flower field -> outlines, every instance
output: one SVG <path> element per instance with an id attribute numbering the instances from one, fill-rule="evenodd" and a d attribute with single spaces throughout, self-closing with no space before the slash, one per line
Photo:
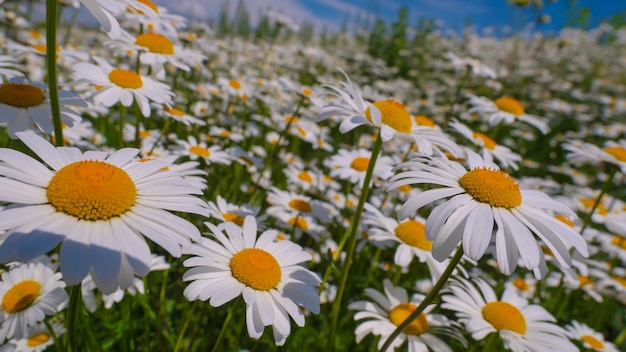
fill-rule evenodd
<path id="1" fill-rule="evenodd" d="M 321 32 L 271 11 L 253 28 L 243 7 L 233 20 L 223 14 L 217 26 L 194 22 L 148 0 L 0 1 L 0 267 L 0 351 L 550 351 L 626 351 L 626 74 L 626 26 L 605 24 L 593 29 L 565 28 L 555 35 L 529 31 L 452 31 L 426 19 L 413 26 L 402 11 L 394 24 L 355 22 L 354 31 Z M 84 6 L 101 28 L 83 27 L 68 19 Z M 45 22 L 33 19 L 37 9 L 46 10 Z"/>

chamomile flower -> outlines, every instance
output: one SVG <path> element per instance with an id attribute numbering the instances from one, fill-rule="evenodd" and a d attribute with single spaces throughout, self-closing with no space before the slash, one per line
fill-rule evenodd
<path id="1" fill-rule="evenodd" d="M 626 173 L 626 139 L 622 139 L 617 142 L 611 141 L 607 141 L 602 149 L 594 144 L 577 141 L 571 141 L 564 144 L 562 148 L 568 151 L 567 159 L 575 165 L 581 165 L 586 163 L 593 164 L 598 164 L 599 162 L 603 162 L 615 165 L 619 167 L 622 173 Z"/>
<path id="2" fill-rule="evenodd" d="M 347 180 L 352 183 L 362 187 L 370 161 L 371 151 L 366 149 L 349 150 L 345 149 L 340 149 L 337 153 L 325 161 L 325 165 L 331 169 L 330 174 L 331 177 Z M 392 175 L 392 171 L 393 159 L 384 155 L 380 155 L 376 161 L 373 172 L 372 183 L 377 179 L 387 180 Z"/>
<path id="3" fill-rule="evenodd" d="M 366 289 L 365 293 L 371 301 L 356 301 L 349 304 L 348 308 L 357 311 L 353 319 L 361 321 L 355 330 L 356 342 L 359 343 L 369 334 L 380 336 L 377 347 L 379 349 L 395 329 L 399 325 L 417 308 L 425 296 L 420 294 L 414 294 L 410 299 L 406 290 L 393 285 L 390 280 L 386 279 L 383 281 L 384 293 L 371 288 Z M 443 315 L 430 313 L 436 305 L 429 305 L 420 315 L 399 334 L 390 347 L 394 349 L 408 342 L 408 352 L 439 351 L 452 351 L 448 344 L 434 334 L 440 333 L 446 334 L 446 339 L 452 337 L 461 339 L 460 334 L 454 330 L 452 323 Z"/>
<path id="4" fill-rule="evenodd" d="M 24 77 L 24 68 L 11 56 L 4 55 L 0 55 L 0 77 L 4 76 L 8 78 L 19 77 Z"/>
<path id="5" fill-rule="evenodd" d="M 10 232 L 0 247 L 0 262 L 25 261 L 51 250 L 60 243 L 60 265 L 64 281 L 69 285 L 79 284 L 89 272 L 99 288 L 105 293 L 129 287 L 135 274 L 142 276 L 150 271 L 150 251 L 144 235 L 176 257 L 182 255 L 182 247 L 188 247 L 192 240 L 200 237 L 199 230 L 191 223 L 168 211 L 188 212 L 207 216 L 206 203 L 192 195 L 203 193 L 191 186 L 172 170 L 162 170 L 169 164 L 158 160 L 142 162 L 133 161 L 139 150 L 131 148 L 122 149 L 110 154 L 98 151 L 81 152 L 76 148 L 55 148 L 48 142 L 32 133 L 20 132 L 17 136 L 42 159 L 43 163 L 13 149 L 1 149 L 0 201 L 14 203 L 0 211 L 0 227 Z"/>
<path id="6" fill-rule="evenodd" d="M 476 112 L 482 114 L 487 118 L 490 125 L 494 126 L 502 122 L 506 124 L 511 124 L 517 120 L 531 125 L 537 128 L 544 134 L 548 133 L 550 129 L 546 122 L 537 116 L 527 114 L 522 104 L 516 99 L 512 97 L 506 96 L 501 97 L 493 101 L 485 97 L 479 97 L 468 93 L 469 103 L 473 107 L 468 110 L 469 114 Z"/>
<path id="7" fill-rule="evenodd" d="M 132 71 L 114 67 L 102 58 L 94 57 L 97 65 L 85 62 L 80 63 L 74 66 L 73 78 L 77 81 L 85 81 L 95 85 L 100 88 L 92 94 L 94 103 L 108 107 L 112 106 L 119 103 L 127 107 L 131 106 L 135 102 L 137 103 L 143 116 L 149 116 L 151 112 L 150 102 L 154 102 L 158 104 L 171 105 L 173 94 L 170 87 L 166 84 L 141 75 Z"/>
<path id="8" fill-rule="evenodd" d="M 45 323 L 41 322 L 28 329 L 28 333 L 21 339 L 14 339 L 6 344 L 14 345 L 14 349 L 9 349 L 9 351 L 24 352 L 44 352 L 46 349 L 54 344 L 54 339 L 52 334 Z M 65 333 L 65 328 L 62 323 L 54 322 L 50 322 L 55 336 L 58 337 Z"/>
<path id="9" fill-rule="evenodd" d="M 481 340 L 493 333 L 499 334 L 503 341 L 504 347 L 514 352 L 555 350 L 564 351 L 578 351 L 577 347 L 568 340 L 566 331 L 555 323 L 556 319 L 540 305 L 529 304 L 527 300 L 517 295 L 514 290 L 506 288 L 499 299 L 493 288 L 483 279 L 473 278 L 471 282 L 460 277 L 448 287 L 449 293 L 442 296 L 443 303 L 442 308 L 454 311 L 460 323 L 464 324 L 467 330 L 475 340 Z"/>
<path id="10" fill-rule="evenodd" d="M 68 299 L 68 295 L 65 289 L 65 284 L 61 279 L 61 273 L 56 273 L 41 261 L 16 266 L 2 273 L 0 284 L 0 343 L 9 338 L 21 339 L 28 336 L 28 328 L 34 326 L 43 320 L 45 316 L 55 314 Z"/>
<path id="11" fill-rule="evenodd" d="M 473 260 L 480 260 L 492 240 L 495 225 L 495 252 L 500 271 L 506 274 L 512 273 L 520 257 L 524 268 L 533 269 L 540 265 L 542 253 L 534 235 L 540 238 L 551 250 L 560 264 L 567 267 L 572 264 L 569 250 L 572 246 L 584 256 L 588 256 L 587 244 L 580 234 L 553 216 L 553 212 L 572 218 L 576 217 L 575 213 L 565 205 L 550 198 L 543 192 L 532 190 L 521 190 L 517 182 L 494 164 L 484 160 L 471 150 L 467 150 L 468 171 L 462 164 L 445 159 L 419 156 L 397 167 L 411 169 L 399 173 L 390 179 L 389 190 L 408 184 L 428 183 L 444 186 L 425 191 L 411 198 L 401 206 L 398 217 L 403 220 L 423 206 L 442 199 L 451 198 L 433 209 L 426 221 L 426 239 L 433 241 L 432 255 L 441 262 L 462 242 L 464 253 Z"/>
<path id="12" fill-rule="evenodd" d="M 227 202 L 222 196 L 218 195 L 215 202 L 210 201 L 208 202 L 209 212 L 212 218 L 216 219 L 222 222 L 232 222 L 239 226 L 242 226 L 246 216 L 254 216 L 257 221 L 257 227 L 262 228 L 263 222 L 267 217 L 267 215 L 259 215 L 260 207 L 245 204 L 243 205 L 237 205 Z"/>
<path id="13" fill-rule="evenodd" d="M 124 11 L 126 6 L 129 5 L 141 9 L 152 16 L 155 16 L 154 11 L 138 0 L 79 0 L 96 19 L 99 23 L 101 27 L 111 38 L 116 39 L 120 37 L 122 32 L 119 24 L 117 20 L 114 16 L 118 15 Z"/>
<path id="14" fill-rule="evenodd" d="M 160 115 L 166 118 L 170 118 L 177 121 L 182 122 L 184 125 L 189 126 L 195 125 L 202 126 L 206 125 L 206 122 L 202 120 L 190 115 L 184 111 L 176 108 L 167 106 L 168 105 L 163 105 L 158 111 Z"/>
<path id="15" fill-rule="evenodd" d="M 570 338 L 574 341 L 580 342 L 584 348 L 599 352 L 617 352 L 620 350 L 613 343 L 606 340 L 602 333 L 596 331 L 585 324 L 573 320 L 570 325 L 565 327 Z"/>
<path id="16" fill-rule="evenodd" d="M 178 144 L 181 146 L 181 150 L 175 150 L 174 152 L 180 155 L 188 156 L 191 160 L 195 160 L 199 159 L 204 160 L 208 164 L 215 164 L 228 165 L 232 163 L 232 159 L 229 153 L 225 151 L 223 151 L 219 145 L 208 146 L 206 142 L 199 142 L 193 135 L 189 135 L 187 141 L 183 140 L 178 140 Z"/>
<path id="17" fill-rule="evenodd" d="M 331 218 L 330 217 L 329 205 L 317 200 L 314 200 L 307 196 L 291 192 L 281 190 L 275 187 L 271 187 L 267 196 L 267 201 L 270 205 L 266 212 L 271 215 L 282 210 L 293 213 L 294 215 L 299 214 L 309 215 L 322 222 L 329 222 Z"/>
<path id="18" fill-rule="evenodd" d="M 23 79 L 13 79 L 10 81 L 0 85 L 0 124 L 5 125 L 9 134 L 12 139 L 16 139 L 16 132 L 31 130 L 39 130 L 50 135 L 54 130 L 50 100 L 47 85 L 31 83 Z M 88 106 L 79 96 L 74 93 L 69 91 L 61 90 L 59 93 L 59 100 L 61 111 L 61 119 L 64 124 L 72 126 L 77 122 L 81 121 L 80 115 L 70 107 L 73 106 Z"/>
<path id="19" fill-rule="evenodd" d="M 319 313 L 320 301 L 316 288 L 320 281 L 317 275 L 299 264 L 311 260 L 311 256 L 298 245 L 288 240 L 275 241 L 276 230 L 267 230 L 257 237 L 256 219 L 252 216 L 246 216 L 242 228 L 231 222 L 222 224 L 217 227 L 209 223 L 205 223 L 211 231 L 214 239 L 203 237 L 187 251 L 192 257 L 184 261 L 184 265 L 191 268 L 183 275 L 183 281 L 192 281 L 183 292 L 186 298 L 191 301 L 196 300 L 208 301 L 214 307 L 218 307 L 241 295 L 246 304 L 246 323 L 249 336 L 256 339 L 261 337 L 266 326 L 272 325 L 275 343 L 279 346 L 283 345 L 291 330 L 290 316 L 300 328 L 305 325 L 305 317 L 300 306 L 315 314 Z"/>

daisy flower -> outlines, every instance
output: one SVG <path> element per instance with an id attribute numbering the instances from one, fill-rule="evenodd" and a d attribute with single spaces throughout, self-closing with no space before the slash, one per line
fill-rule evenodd
<path id="1" fill-rule="evenodd" d="M 216 219 L 222 222 L 232 222 L 239 226 L 242 226 L 246 216 L 250 215 L 256 218 L 258 227 L 261 228 L 263 223 L 267 217 L 267 215 L 259 215 L 260 207 L 249 205 L 237 205 L 227 202 L 222 196 L 218 195 L 215 202 L 209 201 L 208 204 L 208 209 L 210 214 L 213 219 Z"/>
<path id="2" fill-rule="evenodd" d="M 55 314 L 62 305 L 70 298 L 65 290 L 65 284 L 61 279 L 61 274 L 55 272 L 41 261 L 16 266 L 2 273 L 0 284 L 0 344 L 8 338 L 22 339 L 28 336 L 28 328 L 34 326 L 43 320 L 45 316 Z"/>
<path id="3" fill-rule="evenodd" d="M 606 341 L 602 333 L 596 331 L 585 324 L 573 320 L 570 325 L 565 327 L 570 338 L 575 341 L 580 342 L 584 348 L 599 352 L 618 352 L 619 350 L 612 342 Z"/>
<path id="4" fill-rule="evenodd" d="M 97 65 L 84 62 L 78 64 L 74 66 L 73 77 L 75 81 L 85 81 L 97 86 L 99 88 L 93 95 L 94 104 L 102 105 L 109 107 L 119 103 L 127 107 L 131 106 L 133 102 L 137 103 L 143 116 L 149 116 L 151 112 L 150 101 L 163 105 L 171 105 L 173 94 L 170 87 L 167 84 L 159 82 L 131 71 L 114 67 L 105 60 L 94 56 L 93 58 Z"/>
<path id="5" fill-rule="evenodd" d="M 16 139 L 16 132 L 36 129 L 48 134 L 54 131 L 50 101 L 47 85 L 31 83 L 23 79 L 12 79 L 11 81 L 0 85 L 0 124 L 6 125 L 7 131 L 12 139 Z M 78 95 L 69 91 L 59 90 L 59 100 L 61 111 L 61 117 L 62 123 L 68 126 L 72 126 L 77 122 L 81 121 L 80 115 L 75 111 L 71 109 L 71 106 L 81 106 L 86 107 L 87 103 L 82 100 Z"/>
<path id="6" fill-rule="evenodd" d="M 60 265 L 64 281 L 69 285 L 79 284 L 89 272 L 103 293 L 113 293 L 118 287 L 124 289 L 131 285 L 134 274 L 144 277 L 150 270 L 150 251 L 144 235 L 176 257 L 182 254 L 182 247 L 188 247 L 192 240 L 200 237 L 199 230 L 191 223 L 168 211 L 187 212 L 207 216 L 206 203 L 192 195 L 203 193 L 187 183 L 172 170 L 161 170 L 169 165 L 159 160 L 140 162 L 131 160 L 139 153 L 137 149 L 129 148 L 118 150 L 110 155 L 99 151 L 82 152 L 76 148 L 56 147 L 32 133 L 22 132 L 17 136 L 42 159 L 43 163 L 13 149 L 0 149 L 0 159 L 2 166 L 0 173 L 0 201 L 14 204 L 0 211 L 0 229 L 10 231 L 0 248 L 0 262 L 25 261 L 51 250 L 60 243 Z"/>
<path id="7" fill-rule="evenodd" d="M 362 148 L 355 150 L 340 149 L 337 154 L 324 161 L 324 164 L 331 169 L 329 176 L 349 181 L 362 187 L 370 161 L 371 151 L 366 149 Z M 373 172 L 372 183 L 377 178 L 385 180 L 392 176 L 392 166 L 394 163 L 390 157 L 381 155 L 376 161 Z"/>
<path id="8" fill-rule="evenodd" d="M 143 11 L 152 16 L 156 15 L 152 9 L 138 0 L 79 0 L 95 18 L 99 23 L 101 27 L 111 38 L 115 39 L 120 37 L 122 32 L 119 24 L 117 20 L 114 16 L 121 14 L 125 9 L 128 4 Z"/>
<path id="9" fill-rule="evenodd" d="M 219 145 L 208 146 L 206 142 L 199 142 L 193 135 L 189 135 L 187 141 L 183 140 L 178 140 L 177 142 L 182 148 L 179 150 L 174 150 L 174 153 L 181 155 L 188 156 L 191 160 L 195 160 L 199 159 L 203 160 L 208 164 L 213 164 L 230 165 L 232 161 L 231 155 L 227 152 L 222 150 Z"/>
<path id="10" fill-rule="evenodd" d="M 579 166 L 586 163 L 593 164 L 598 164 L 600 161 L 618 166 L 623 174 L 626 173 L 626 139 L 622 139 L 617 142 L 611 141 L 607 141 L 604 147 L 602 148 L 590 143 L 586 143 L 579 141 L 570 141 L 564 144 L 562 148 L 569 152 L 566 158 L 575 165 Z"/>
<path id="11" fill-rule="evenodd" d="M 11 56 L 4 55 L 0 55 L 0 75 L 8 78 L 19 77 L 24 77 L 24 72 L 23 74 L 24 68 L 16 60 L 16 59 Z"/>
<path id="12" fill-rule="evenodd" d="M 469 103 L 473 107 L 468 110 L 469 114 L 477 112 L 486 116 L 490 125 L 494 126 L 502 122 L 511 125 L 514 121 L 519 120 L 535 127 L 545 134 L 550 130 L 546 122 L 539 117 L 525 113 L 523 105 L 516 99 L 512 97 L 506 96 L 501 97 L 493 101 L 485 97 L 479 97 L 468 93 Z"/>
<path id="13" fill-rule="evenodd" d="M 577 347 L 568 340 L 566 331 L 555 323 L 556 319 L 540 305 L 529 304 L 527 300 L 519 296 L 512 289 L 505 289 L 499 300 L 494 290 L 487 282 L 479 278 L 473 278 L 472 282 L 459 278 L 448 287 L 449 293 L 442 296 L 442 308 L 454 311 L 460 323 L 462 323 L 475 340 L 482 340 L 492 333 L 497 333 L 502 338 L 505 348 L 514 352 L 559 350 L 560 351 L 578 351 Z"/>
<path id="14" fill-rule="evenodd" d="M 22 352 L 44 352 L 46 349 L 54 344 L 54 340 L 53 336 L 45 323 L 41 322 L 29 328 L 25 337 L 21 339 L 14 339 L 6 343 L 11 346 L 6 350 L 0 348 L 0 351 L 5 352 L 13 351 Z M 59 337 L 66 332 L 64 325 L 62 323 L 54 322 L 50 322 L 55 336 Z"/>
<path id="15" fill-rule="evenodd" d="M 166 118 L 170 118 L 177 121 L 182 122 L 184 125 L 189 126 L 195 125 L 202 126 L 206 125 L 206 122 L 202 120 L 188 114 L 184 111 L 173 107 L 169 107 L 166 105 L 164 105 L 158 110 L 160 115 Z"/>
<path id="16" fill-rule="evenodd" d="M 385 279 L 383 282 L 384 294 L 372 288 L 366 288 L 365 293 L 372 301 L 356 301 L 349 304 L 348 309 L 358 310 L 353 319 L 361 321 L 355 330 L 356 342 L 359 343 L 369 334 L 380 336 L 377 347 L 379 350 L 391 334 L 419 305 L 425 296 L 420 294 L 414 294 L 410 299 L 406 290 L 400 287 L 394 286 L 389 279 Z M 460 334 L 454 330 L 452 323 L 443 315 L 430 313 L 436 305 L 429 305 L 419 316 L 399 334 L 390 347 L 394 349 L 407 342 L 409 352 L 436 351 L 453 351 L 447 344 L 434 334 L 438 333 L 446 334 L 446 339 L 453 337 L 461 340 Z"/>
<path id="17" fill-rule="evenodd" d="M 310 197 L 291 192 L 281 190 L 273 186 L 269 191 L 267 197 L 267 201 L 270 205 L 266 212 L 271 215 L 282 210 L 290 212 L 294 214 L 302 214 L 311 216 L 322 222 L 329 222 L 331 219 L 329 205 L 320 201 L 311 199 Z"/>
<path id="18" fill-rule="evenodd" d="M 189 300 L 208 300 L 212 307 L 218 307 L 241 295 L 246 304 L 246 323 L 249 336 L 256 339 L 260 338 L 266 326 L 273 326 L 275 344 L 282 347 L 291 330 L 290 316 L 300 328 L 304 326 L 305 318 L 300 306 L 315 314 L 319 313 L 320 303 L 317 287 L 320 281 L 317 275 L 299 264 L 310 260 L 311 256 L 298 245 L 288 240 L 275 241 L 276 230 L 267 230 L 257 237 L 256 219 L 252 216 L 246 216 L 242 228 L 231 222 L 221 224 L 217 227 L 207 222 L 215 240 L 203 237 L 186 252 L 194 256 L 182 263 L 187 267 L 192 267 L 183 275 L 183 281 L 192 281 L 184 290 L 185 297 Z"/>
<path id="19" fill-rule="evenodd" d="M 483 159 L 491 161 L 495 158 L 504 169 L 509 167 L 514 170 L 518 169 L 518 164 L 522 159 L 520 155 L 512 151 L 508 147 L 497 144 L 495 141 L 486 135 L 480 132 L 474 132 L 467 126 L 457 120 L 453 120 L 449 125 L 451 127 L 473 143 L 481 148 L 481 152 Z"/>
<path id="20" fill-rule="evenodd" d="M 405 219 L 423 206 L 442 199 L 452 197 L 433 209 L 426 221 L 426 239 L 433 241 L 432 255 L 436 259 L 443 262 L 462 241 L 464 254 L 476 262 L 483 256 L 492 239 L 495 225 L 495 251 L 500 271 L 508 275 L 513 272 L 520 257 L 524 267 L 531 269 L 538 267 L 541 261 L 541 250 L 533 234 L 540 238 L 551 250 L 561 265 L 567 267 L 571 266 L 570 246 L 574 248 L 584 256 L 588 256 L 587 244 L 580 234 L 553 216 L 553 211 L 573 220 L 577 216 L 570 208 L 550 198 L 543 192 L 532 190 L 521 190 L 517 182 L 491 162 L 484 160 L 471 150 L 467 150 L 467 159 L 469 171 L 460 163 L 441 158 L 419 156 L 397 167 L 411 169 L 399 173 L 391 178 L 388 188 L 392 189 L 409 184 L 429 183 L 444 186 L 425 191 L 407 200 L 399 210 L 399 219 Z"/>

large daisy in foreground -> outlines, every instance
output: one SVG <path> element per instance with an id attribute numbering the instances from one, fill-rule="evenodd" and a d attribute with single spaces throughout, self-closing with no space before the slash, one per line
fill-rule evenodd
<path id="1" fill-rule="evenodd" d="M 60 265 L 64 280 L 69 285 L 79 284 L 89 272 L 98 287 L 106 294 L 129 287 L 135 275 L 144 276 L 149 272 L 151 261 L 150 250 L 143 236 L 147 237 L 174 256 L 181 256 L 183 247 L 189 247 L 191 240 L 200 238 L 199 230 L 188 221 L 173 214 L 168 211 L 188 212 L 208 216 L 205 202 L 192 195 L 203 193 L 170 170 L 163 170 L 168 164 L 158 160 L 139 162 L 133 160 L 138 153 L 137 149 L 128 148 L 119 150 L 110 155 L 99 151 L 81 152 L 78 148 L 56 147 L 31 132 L 19 132 L 18 136 L 44 163 L 12 149 L 0 149 L 0 201 L 14 203 L 0 211 L 0 230 L 10 231 L 0 248 L 0 262 L 26 261 L 52 250 L 60 243 Z"/>
<path id="2" fill-rule="evenodd" d="M 588 256 L 588 249 L 585 240 L 577 232 L 554 216 L 561 215 L 572 218 L 576 217 L 575 213 L 565 205 L 551 199 L 543 192 L 532 190 L 521 190 L 517 182 L 493 163 L 482 159 L 477 153 L 467 150 L 468 170 L 460 163 L 441 158 L 417 157 L 397 167 L 410 169 L 399 173 L 390 179 L 389 189 L 395 189 L 403 185 L 426 183 L 444 186 L 425 191 L 411 198 L 403 204 L 399 212 L 399 218 L 405 219 L 421 207 L 439 200 L 451 198 L 431 211 L 426 223 L 426 239 L 433 241 L 432 254 L 435 259 L 443 262 L 462 241 L 464 253 L 470 258 L 477 261 L 483 256 L 492 239 L 495 225 L 495 245 L 497 261 L 501 272 L 508 275 L 513 272 L 520 257 L 524 267 L 531 269 L 537 268 L 544 260 L 538 243 L 533 234 L 540 238 L 548 247 L 562 266 L 570 267 L 571 259 L 569 250 L 572 246 L 583 256 Z"/>
<path id="3" fill-rule="evenodd" d="M 256 339 L 261 337 L 266 326 L 272 325 L 275 342 L 279 346 L 283 345 L 291 331 L 290 316 L 300 327 L 304 326 L 305 320 L 301 306 L 316 314 L 320 311 L 320 299 L 316 289 L 320 281 L 318 276 L 299 264 L 311 260 L 311 255 L 296 244 L 288 240 L 275 241 L 277 233 L 274 229 L 265 231 L 257 238 L 257 229 L 256 218 L 247 215 L 241 228 L 232 222 L 222 223 L 217 227 L 210 223 L 206 223 L 217 241 L 203 237 L 198 243 L 194 243 L 188 252 L 195 256 L 185 260 L 184 265 L 191 268 L 183 276 L 183 281 L 192 281 L 184 291 L 185 297 L 189 300 L 208 300 L 212 306 L 218 307 L 241 295 L 246 304 L 246 323 L 249 336 Z"/>

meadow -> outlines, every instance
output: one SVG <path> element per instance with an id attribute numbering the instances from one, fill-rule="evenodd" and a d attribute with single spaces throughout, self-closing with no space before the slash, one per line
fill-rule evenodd
<path id="1" fill-rule="evenodd" d="M 45 1 L 46 22 L 34 21 L 33 14 L 43 1 L 0 2 L 0 261 L 0 351 L 485 351 L 626 351 L 626 70 L 626 27 L 617 22 L 590 29 L 567 27 L 554 34 L 528 30 L 472 29 L 456 32 L 426 18 L 413 25 L 403 9 L 395 23 L 357 19 L 337 32 L 320 31 L 275 12 L 266 12 L 256 27 L 243 6 L 232 19 L 225 10 L 217 24 L 196 23 L 148 0 Z M 99 21 L 100 29 L 73 23 L 80 5 Z"/>

